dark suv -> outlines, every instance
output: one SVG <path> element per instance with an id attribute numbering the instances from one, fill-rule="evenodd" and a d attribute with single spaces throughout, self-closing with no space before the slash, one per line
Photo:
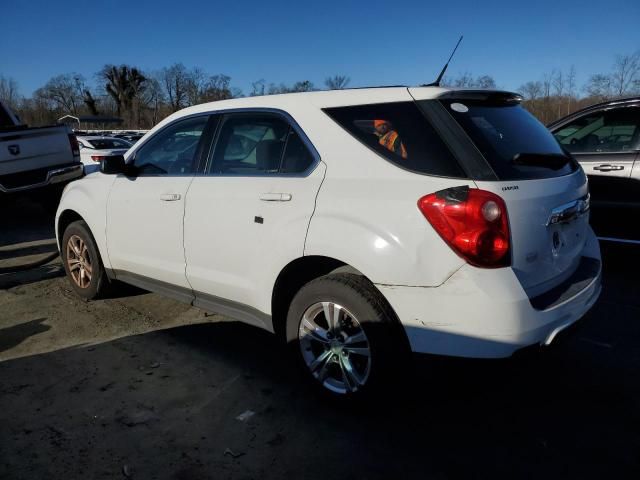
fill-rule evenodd
<path id="1" fill-rule="evenodd" d="M 606 102 L 591 106 L 552 123 L 548 127 L 563 147 L 572 153 L 582 166 L 589 179 L 592 205 L 591 223 L 597 236 L 603 240 L 640 244 L 640 140 L 640 96 Z"/>

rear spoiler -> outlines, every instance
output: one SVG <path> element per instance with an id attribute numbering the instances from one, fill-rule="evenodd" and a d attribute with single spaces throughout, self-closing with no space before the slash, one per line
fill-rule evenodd
<path id="1" fill-rule="evenodd" d="M 522 102 L 523 98 L 522 96 L 516 93 L 505 91 L 481 90 L 451 90 L 443 93 L 436 98 L 442 100 L 478 101 L 490 103 L 505 104 L 518 104 Z"/>

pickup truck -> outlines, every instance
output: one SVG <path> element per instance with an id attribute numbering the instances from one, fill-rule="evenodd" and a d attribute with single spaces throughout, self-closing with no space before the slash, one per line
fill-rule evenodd
<path id="1" fill-rule="evenodd" d="M 0 197 L 9 194 L 34 191 L 36 195 L 59 194 L 65 183 L 83 176 L 83 166 L 80 160 L 80 149 L 75 136 L 66 125 L 29 128 L 20 122 L 11 109 L 0 101 Z"/>

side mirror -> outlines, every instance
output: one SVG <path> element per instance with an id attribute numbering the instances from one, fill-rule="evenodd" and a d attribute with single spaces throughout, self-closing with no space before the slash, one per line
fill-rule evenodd
<path id="1" fill-rule="evenodd" d="M 105 156 L 103 160 L 100 163 L 100 169 L 101 173 L 109 175 L 120 174 L 126 174 L 127 166 L 124 159 L 124 155 L 112 155 L 110 156 Z"/>

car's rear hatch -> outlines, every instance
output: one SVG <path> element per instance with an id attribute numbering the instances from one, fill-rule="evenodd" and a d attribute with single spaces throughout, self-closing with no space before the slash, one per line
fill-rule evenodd
<path id="1" fill-rule="evenodd" d="M 562 149 L 547 129 L 519 104 L 519 98 L 513 94 L 489 92 L 451 91 L 435 99 L 425 99 L 424 89 L 410 89 L 411 93 L 457 155 L 468 171 L 478 188 L 495 193 L 504 199 L 507 209 L 511 241 L 511 266 L 530 297 L 544 293 L 567 279 L 578 268 L 588 234 L 588 186 L 586 177 L 575 160 Z"/>

